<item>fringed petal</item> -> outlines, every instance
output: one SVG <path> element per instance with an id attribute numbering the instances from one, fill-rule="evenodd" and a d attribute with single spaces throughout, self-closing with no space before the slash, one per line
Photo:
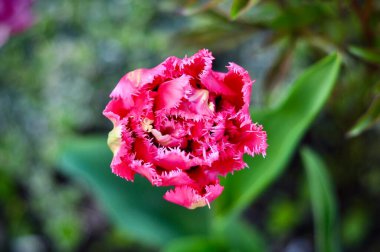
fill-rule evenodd
<path id="1" fill-rule="evenodd" d="M 134 180 L 134 176 L 135 172 L 130 168 L 129 163 L 135 158 L 131 152 L 131 144 L 133 140 L 128 132 L 122 130 L 121 126 L 114 128 L 114 130 L 110 132 L 109 136 L 108 143 L 114 155 L 111 164 L 111 169 L 113 173 L 127 180 L 132 181 Z"/>
<path id="2" fill-rule="evenodd" d="M 164 199 L 168 201 L 182 206 L 191 209 L 193 209 L 197 207 L 201 207 L 207 205 L 207 203 L 205 199 L 201 196 L 192 188 L 188 186 L 178 186 L 171 190 L 167 191 L 164 196 Z"/>
<path id="3" fill-rule="evenodd" d="M 216 142 L 220 141 L 224 136 L 226 125 L 226 119 L 227 115 L 223 113 L 218 113 L 218 114 L 214 120 L 214 124 L 210 131 L 211 135 L 213 141 Z"/>
<path id="4" fill-rule="evenodd" d="M 195 139 L 196 140 L 200 138 L 205 137 L 211 133 L 212 126 L 212 122 L 207 120 L 200 120 L 202 121 L 197 121 L 189 123 L 190 127 L 189 135 L 191 135 L 191 140 Z"/>
<path id="5" fill-rule="evenodd" d="M 123 147 L 121 147 L 117 153 L 113 158 L 111 164 L 111 168 L 112 172 L 118 176 L 123 178 L 129 181 L 133 181 L 135 172 L 129 167 L 129 163 L 134 159 L 130 156 L 130 153 Z"/>
<path id="6" fill-rule="evenodd" d="M 161 175 L 159 177 L 161 182 L 160 186 L 174 186 L 187 185 L 191 183 L 193 183 L 193 181 L 186 172 L 181 171 L 183 170 L 178 169 L 176 170 L 172 170 L 168 172 L 167 171 L 163 171 Z"/>
<path id="7" fill-rule="evenodd" d="M 127 155 L 130 153 L 125 152 L 124 149 L 121 149 L 118 156 L 113 158 L 112 162 L 111 163 L 111 169 L 114 174 L 127 180 L 128 181 L 134 181 L 134 179 L 135 171 L 134 171 L 130 168 L 129 164 L 133 159 Z"/>
<path id="8" fill-rule="evenodd" d="M 174 170 L 179 169 L 184 170 L 189 169 L 191 165 L 189 155 L 182 151 L 178 148 L 159 148 L 157 154 L 155 158 L 155 164 L 158 166 L 163 168 L 167 170 Z"/>
<path id="9" fill-rule="evenodd" d="M 234 153 L 234 149 L 227 149 L 229 150 L 222 151 L 219 156 L 219 159 L 215 161 L 212 165 L 213 169 L 217 170 L 216 171 L 223 176 L 225 176 L 229 173 L 233 172 L 234 171 L 240 170 L 248 166 L 246 164 L 243 160 L 243 154 L 241 153 Z"/>
<path id="10" fill-rule="evenodd" d="M 211 70 L 206 72 L 205 71 L 202 75 L 200 79 L 202 86 L 203 86 L 211 93 L 213 93 L 219 95 L 231 95 L 233 92 L 230 87 L 229 87 L 224 83 L 224 79 L 226 74 L 224 73 L 216 72 Z"/>
<path id="11" fill-rule="evenodd" d="M 206 116 L 210 116 L 214 113 L 213 112 L 209 105 L 209 92 L 205 89 L 200 89 L 196 90 L 193 90 L 192 94 L 188 96 L 188 97 L 184 102 L 184 107 L 185 107 L 194 113 L 199 115 Z"/>
<path id="12" fill-rule="evenodd" d="M 257 154 L 261 154 L 264 156 L 266 155 L 267 143 L 267 135 L 262 126 L 252 123 L 249 115 L 241 113 L 238 113 L 235 117 L 227 121 L 226 131 L 230 141 L 236 145 L 238 150 L 244 152 L 253 156 Z"/>
<path id="13" fill-rule="evenodd" d="M 159 87 L 157 92 L 157 96 L 155 100 L 155 109 L 160 110 L 164 109 L 166 110 L 177 107 L 184 96 L 189 92 L 190 86 L 189 81 L 191 77 L 187 75 L 182 75 L 181 77 L 162 83 Z"/>
<path id="14" fill-rule="evenodd" d="M 137 137 L 134 142 L 133 144 L 134 146 L 134 151 L 137 159 L 141 160 L 145 162 L 150 162 L 152 163 L 157 155 L 157 147 L 152 144 L 148 139 L 144 138 Z"/>
<path id="15" fill-rule="evenodd" d="M 202 207 L 208 205 L 210 208 L 210 203 L 216 198 L 220 195 L 224 188 L 218 184 L 215 185 L 210 185 L 205 187 L 206 194 L 202 195 L 194 189 L 188 186 L 178 186 L 173 189 L 175 190 L 170 190 L 165 193 L 164 198 L 168 201 L 185 207 L 189 209 L 194 209 L 198 207 Z"/>
<path id="16" fill-rule="evenodd" d="M 214 58 L 211 52 L 206 49 L 202 49 L 195 54 L 189 58 L 185 57 L 182 61 L 181 66 L 182 72 L 193 77 L 196 79 L 200 79 L 202 75 L 203 75 L 210 71 L 212 67 L 212 62 Z"/>
<path id="17" fill-rule="evenodd" d="M 169 79 L 173 79 L 177 78 L 182 75 L 181 66 L 181 64 L 182 60 L 174 56 L 170 56 L 172 57 L 169 57 L 161 64 L 165 67 L 164 76 Z"/>
<path id="18" fill-rule="evenodd" d="M 239 144 L 244 145 L 244 152 L 252 156 L 259 154 L 263 155 L 265 158 L 266 154 L 266 150 L 268 146 L 267 141 L 267 135 L 262 126 L 260 125 L 252 123 L 244 127 L 245 131 L 246 132 L 242 135 L 244 140 Z"/>
<path id="19" fill-rule="evenodd" d="M 130 72 L 123 76 L 119 81 L 115 88 L 110 95 L 111 98 L 122 98 L 125 108 L 131 108 L 136 105 L 133 97 L 138 95 L 142 91 L 145 86 L 153 83 L 156 78 L 163 76 L 166 68 L 161 64 L 151 69 L 138 69 Z"/>
<path id="20" fill-rule="evenodd" d="M 192 167 L 201 165 L 202 166 L 204 165 L 211 166 L 211 164 L 219 158 L 219 150 L 216 145 L 206 144 L 203 142 L 197 141 L 193 141 L 192 145 L 193 149 L 191 153 L 192 155 L 190 163 Z"/>
<path id="21" fill-rule="evenodd" d="M 127 130 L 124 124 L 129 120 L 123 120 L 114 125 L 113 129 L 108 136 L 107 143 L 113 153 L 113 158 L 111 164 L 111 169 L 113 173 L 127 180 L 133 181 L 135 172 L 130 169 L 129 165 L 130 161 L 134 159 L 134 157 L 131 151 L 133 139 L 132 139 L 130 131 Z"/>
<path id="22" fill-rule="evenodd" d="M 205 187 L 206 192 L 204 196 L 203 196 L 206 200 L 208 204 L 209 208 L 210 207 L 210 203 L 218 197 L 223 191 L 224 187 L 219 184 L 215 184 L 213 185 L 209 185 Z"/>
<path id="23" fill-rule="evenodd" d="M 103 115 L 107 117 L 109 119 L 114 123 L 115 123 L 121 120 L 126 117 L 129 111 L 127 107 L 125 105 L 122 99 L 118 98 L 114 98 L 116 99 L 112 99 L 107 105 L 104 111 L 103 110 Z"/>
<path id="24" fill-rule="evenodd" d="M 231 95 L 232 96 L 228 95 L 228 97 L 238 110 L 242 110 L 244 113 L 248 113 L 249 106 L 250 104 L 251 90 L 253 82 L 250 77 L 248 72 L 240 66 L 234 63 L 230 63 L 227 67 L 228 71 L 224 78 L 224 83 L 233 91 Z"/>
<path id="25" fill-rule="evenodd" d="M 152 185 L 157 186 L 161 185 L 161 181 L 154 167 L 151 163 L 147 163 L 143 162 L 140 160 L 134 160 L 130 163 L 130 167 L 134 172 L 139 174 L 143 176 L 150 181 Z"/>

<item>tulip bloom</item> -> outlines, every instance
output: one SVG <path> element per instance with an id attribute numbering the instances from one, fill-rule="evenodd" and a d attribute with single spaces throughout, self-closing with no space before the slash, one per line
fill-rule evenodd
<path id="1" fill-rule="evenodd" d="M 174 186 L 163 197 L 169 201 L 191 209 L 207 205 L 220 195 L 224 189 L 219 182 L 218 176 L 224 176 L 231 172 L 245 168 L 243 157 L 245 153 L 253 156 L 258 154 L 265 155 L 267 146 L 266 133 L 260 125 L 251 122 L 249 111 L 252 81 L 247 71 L 232 62 L 227 67 L 227 73 L 212 71 L 213 55 L 207 50 L 203 49 L 191 57 L 182 59 L 171 57 L 152 69 L 138 69 L 128 73 L 122 78 L 110 95 L 111 100 L 102 113 L 113 122 L 114 128 L 109 135 L 108 143 L 114 155 L 111 165 L 113 173 L 132 182 L 135 174 L 140 174 L 156 186 Z"/>

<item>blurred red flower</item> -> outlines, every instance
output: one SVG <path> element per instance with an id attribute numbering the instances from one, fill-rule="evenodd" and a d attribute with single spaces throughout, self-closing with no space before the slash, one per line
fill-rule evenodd
<path id="1" fill-rule="evenodd" d="M 23 31 L 32 25 L 34 20 L 31 10 L 32 0 L 0 0 L 0 46 L 4 44 L 8 39 L 12 35 L 19 33 Z"/>

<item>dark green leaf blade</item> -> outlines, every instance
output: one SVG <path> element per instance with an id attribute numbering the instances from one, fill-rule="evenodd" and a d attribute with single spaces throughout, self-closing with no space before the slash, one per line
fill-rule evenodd
<path id="1" fill-rule="evenodd" d="M 309 187 L 313 213 L 315 226 L 315 235 L 317 251 L 324 252 L 333 252 L 340 251 L 340 246 L 338 233 L 337 214 L 337 205 L 334 195 L 331 181 L 325 165 L 315 152 L 307 148 L 302 148 L 301 154 L 306 171 Z"/>
<path id="2" fill-rule="evenodd" d="M 254 226 L 247 223 L 242 220 L 237 220 L 233 222 L 230 222 L 226 229 L 221 229 L 221 238 L 228 242 L 229 250 L 227 251 L 242 251 L 257 252 L 261 252 L 268 251 L 267 247 L 267 243 L 262 235 Z"/>
<path id="3" fill-rule="evenodd" d="M 378 97 L 375 97 L 367 111 L 362 115 L 348 133 L 349 138 L 350 137 L 355 137 L 359 135 L 364 131 L 368 129 L 380 120 L 380 95 L 376 96 Z"/>
<path id="4" fill-rule="evenodd" d="M 356 46 L 350 46 L 348 50 L 351 53 L 359 58 L 360 58 L 368 62 L 380 64 L 380 51 L 376 52 L 373 50 Z"/>
<path id="5" fill-rule="evenodd" d="M 194 251 L 198 252 L 221 251 L 227 251 L 225 242 L 221 241 L 223 240 L 218 240 L 200 236 L 196 236 L 192 237 L 186 237 L 176 240 L 168 245 L 162 250 L 165 252 L 194 252 Z"/>
<path id="6" fill-rule="evenodd" d="M 219 227 L 215 227 L 214 232 L 209 236 L 193 236 L 181 238 L 169 244 L 164 249 L 165 252 L 206 251 L 238 251 L 261 252 L 268 251 L 266 247 L 266 243 L 261 234 L 254 228 L 250 225 L 239 220 L 229 223 L 227 228 L 220 229 Z"/>
<path id="7" fill-rule="evenodd" d="M 194 233 L 201 234 L 207 234 L 209 225 L 209 210 L 206 208 L 193 210 L 189 210 L 165 201 L 162 197 L 167 188 L 157 188 L 152 186 L 143 178 L 136 176 L 135 182 L 128 182 L 112 174 L 109 167 L 112 155 L 106 144 L 106 139 L 102 137 L 89 137 L 81 139 L 73 139 L 64 144 L 58 158 L 58 166 L 65 172 L 73 177 L 86 182 L 90 191 L 96 198 L 105 212 L 114 223 L 117 226 L 132 238 L 149 245 L 156 246 L 160 246 L 183 235 L 189 235 Z"/>
<path id="8" fill-rule="evenodd" d="M 252 158 L 248 156 L 245 160 L 251 169 L 245 169 L 227 177 L 224 181 L 225 188 L 223 194 L 216 202 L 216 214 L 222 219 L 235 216 L 256 199 L 275 179 L 279 177 L 295 150 L 300 140 L 318 113 L 329 96 L 333 87 L 339 71 L 341 59 L 336 53 L 325 58 L 304 72 L 293 85 L 286 98 L 276 108 L 269 110 L 253 112 L 252 116 L 253 120 L 262 124 L 267 132 L 269 145 L 266 158 L 258 157 Z"/>

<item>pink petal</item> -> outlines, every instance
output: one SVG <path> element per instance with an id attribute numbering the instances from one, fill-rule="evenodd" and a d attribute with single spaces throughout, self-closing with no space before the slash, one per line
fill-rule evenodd
<path id="1" fill-rule="evenodd" d="M 201 141 L 194 140 L 192 143 L 192 150 L 191 154 L 192 156 L 190 164 L 191 167 L 195 166 L 204 165 L 210 166 L 213 162 L 219 158 L 219 151 L 216 145 L 207 144 Z"/>
<path id="2" fill-rule="evenodd" d="M 152 134 L 158 142 L 159 143 L 163 146 L 168 146 L 172 141 L 172 137 L 169 135 L 168 134 L 162 135 L 161 132 L 155 129 L 152 129 L 151 132 Z"/>
<path id="3" fill-rule="evenodd" d="M 234 119 L 228 120 L 226 125 L 226 129 L 229 139 L 232 143 L 236 143 L 238 149 L 253 156 L 253 155 L 257 154 L 261 154 L 265 157 L 267 146 L 267 136 L 265 131 L 263 131 L 263 127 L 259 125 L 252 123 L 249 115 L 246 115 L 239 113 Z"/>
<path id="4" fill-rule="evenodd" d="M 188 186 L 178 186 L 173 189 L 175 190 L 170 190 L 165 193 L 164 198 L 168 201 L 185 207 L 190 209 L 194 209 L 198 207 L 202 207 L 207 205 L 209 206 L 212 201 L 220 195 L 224 188 L 218 184 L 215 185 L 210 185 L 205 187 L 206 192 L 202 197 L 197 191 L 192 188 Z"/>
<path id="5" fill-rule="evenodd" d="M 192 92 L 184 102 L 184 106 L 185 106 L 191 111 L 199 115 L 206 116 L 211 116 L 213 113 L 209 106 L 209 92 L 205 89 L 197 89 L 199 90 L 194 89 Z"/>
<path id="6" fill-rule="evenodd" d="M 201 207 L 207 205 L 207 204 L 206 200 L 199 195 L 194 189 L 188 186 L 179 186 L 174 188 L 174 190 L 170 190 L 165 193 L 164 198 L 164 199 L 168 201 L 182 206 L 191 209 L 193 209 L 197 207 Z"/>
<path id="7" fill-rule="evenodd" d="M 183 97 L 187 94 L 190 87 L 189 81 L 191 77 L 186 75 L 182 75 L 181 77 L 162 83 L 159 87 L 157 92 L 157 96 L 155 102 L 155 106 L 157 110 L 165 109 L 169 109 L 178 106 L 178 105 Z"/>
<path id="8" fill-rule="evenodd" d="M 204 166 L 196 166 L 186 171 L 187 175 L 193 180 L 193 183 L 189 183 L 188 185 L 195 189 L 199 191 L 202 191 L 206 185 L 214 184 L 218 184 L 219 182 L 218 175 L 220 175 L 216 172 L 214 172 L 214 168 L 206 165 Z"/>
<path id="9" fill-rule="evenodd" d="M 244 146 L 244 152 L 249 154 L 252 156 L 256 154 L 262 154 L 265 158 L 266 152 L 266 150 L 268 146 L 267 141 L 267 135 L 265 131 L 263 131 L 263 127 L 260 125 L 251 123 L 251 124 L 243 128 L 247 129 L 243 135 L 243 139 L 244 139 L 240 144 L 240 145 Z"/>
<path id="10" fill-rule="evenodd" d="M 137 94 L 133 96 L 129 99 L 127 99 L 127 102 L 121 98 L 117 97 L 112 98 L 112 99 L 107 105 L 103 113 L 107 118 L 114 122 L 118 121 L 128 116 L 133 116 L 137 118 L 141 116 L 145 110 L 148 113 L 152 111 L 154 100 L 154 94 L 148 91 L 149 92 L 144 92 Z"/>
<path id="11" fill-rule="evenodd" d="M 234 171 L 244 169 L 242 168 L 248 167 L 247 166 L 243 160 L 243 154 L 241 153 L 235 153 L 235 152 L 232 148 L 221 152 L 220 155 L 219 159 L 212 164 L 213 169 L 217 170 L 220 175 L 225 176 L 229 173 Z"/>
<path id="12" fill-rule="evenodd" d="M 116 99 L 112 99 L 107 105 L 104 111 L 103 110 L 103 115 L 107 117 L 109 119 L 114 123 L 119 121 L 125 117 L 126 117 L 129 111 L 128 110 L 124 105 L 124 104 L 123 100 L 119 98 L 114 98 Z"/>
<path id="13" fill-rule="evenodd" d="M 214 119 L 214 124 L 212 128 L 210 130 L 212 138 L 213 141 L 216 142 L 221 140 L 224 136 L 226 125 L 226 119 L 228 115 L 227 113 L 218 113 L 216 117 Z"/>
<path id="14" fill-rule="evenodd" d="M 160 186 L 173 186 L 186 185 L 194 182 L 192 180 L 186 173 L 181 170 L 177 169 L 178 170 L 172 170 L 168 172 L 164 171 L 160 176 L 161 183 Z"/>
<path id="15" fill-rule="evenodd" d="M 130 157 L 128 152 L 122 147 L 119 151 L 117 155 L 115 156 L 114 157 L 111 163 L 111 169 L 113 173 L 129 181 L 133 181 L 135 172 L 131 169 L 130 168 L 128 164 L 133 160 L 132 157 Z"/>
<path id="16" fill-rule="evenodd" d="M 167 147 L 181 147 L 181 148 L 185 147 L 187 142 L 186 138 L 189 134 L 190 130 L 189 129 L 189 125 L 179 118 L 174 119 L 174 118 L 169 119 L 166 114 L 159 114 L 161 115 L 156 117 L 153 126 L 155 127 L 150 131 L 160 145 Z"/>
<path id="17" fill-rule="evenodd" d="M 151 69 L 138 69 L 130 72 L 123 76 L 120 80 L 115 88 L 111 93 L 110 97 L 113 98 L 118 98 L 116 97 L 122 98 L 126 105 L 130 107 L 134 106 L 134 103 L 132 97 L 140 92 L 141 89 L 145 86 L 152 83 L 156 77 L 158 77 L 164 74 L 165 67 L 161 64 Z"/>
<path id="18" fill-rule="evenodd" d="M 133 159 L 128 157 L 128 155 L 124 153 L 122 148 L 120 152 L 120 157 L 114 158 L 112 162 L 111 163 L 111 168 L 112 172 L 118 176 L 123 178 L 129 181 L 134 181 L 134 179 L 135 171 L 134 171 L 130 168 L 129 164 Z"/>
<path id="19" fill-rule="evenodd" d="M 225 85 L 224 81 L 225 73 L 217 72 L 211 70 L 206 72 L 201 76 L 201 82 L 204 87 L 210 92 L 220 95 L 220 94 L 227 95 L 231 95 L 233 92 L 231 88 L 226 85 Z"/>
<path id="20" fill-rule="evenodd" d="M 169 149 L 159 148 L 158 151 L 156 158 L 154 163 L 159 166 L 167 170 L 174 170 L 179 169 L 184 170 L 190 168 L 191 165 L 189 157 L 185 152 L 180 150 L 179 148 Z"/>
<path id="21" fill-rule="evenodd" d="M 155 129 L 152 129 L 151 132 L 152 134 L 160 145 L 167 147 L 172 147 L 181 146 L 184 140 L 183 138 L 176 138 L 168 134 L 162 135 L 161 132 Z"/>
<path id="22" fill-rule="evenodd" d="M 132 160 L 132 162 L 130 164 L 130 168 L 135 172 L 143 176 L 150 181 L 152 185 L 159 186 L 161 183 L 161 181 L 156 171 L 151 163 L 145 163 L 139 160 Z"/>
<path id="23" fill-rule="evenodd" d="M 213 71 L 210 71 L 202 75 L 201 81 L 202 85 L 206 87 L 206 89 L 217 96 L 221 94 L 222 102 L 226 103 L 226 100 L 231 104 L 238 110 L 242 110 L 247 114 L 250 101 L 251 89 L 253 83 L 247 71 L 241 67 L 234 63 L 230 63 L 227 67 L 228 71 L 226 74 Z"/>
<path id="24" fill-rule="evenodd" d="M 111 164 L 111 169 L 113 173 L 127 180 L 133 181 L 135 172 L 134 171 L 130 169 L 129 164 L 134 158 L 131 152 L 131 145 L 132 141 L 133 141 L 129 132 L 121 128 L 120 137 L 119 143 L 117 143 L 121 146 L 116 146 L 114 147 L 110 146 L 114 153 L 114 155 Z M 117 131 L 116 134 L 118 134 Z"/>
<path id="25" fill-rule="evenodd" d="M 191 125 L 189 134 L 190 134 L 192 139 L 198 139 L 205 136 L 210 133 L 211 127 L 212 127 L 212 123 L 209 121 L 207 120 L 204 120 L 200 121 L 193 122 L 189 125 Z"/>
<path id="26" fill-rule="evenodd" d="M 249 106 L 250 104 L 251 90 L 253 82 L 250 77 L 248 72 L 240 66 L 234 63 L 230 63 L 227 67 L 229 71 L 225 76 L 224 81 L 225 85 L 231 88 L 234 92 L 230 95 L 232 96 L 228 95 L 228 97 L 238 109 L 242 109 L 243 112 L 248 113 Z"/>
<path id="27" fill-rule="evenodd" d="M 154 98 L 156 94 L 150 91 L 144 91 L 132 97 L 133 103 L 133 108 L 130 109 L 130 113 L 129 116 L 133 116 L 137 118 L 142 117 L 144 113 L 147 113 L 152 114 L 152 119 L 153 117 L 153 113 L 152 112 L 154 104 Z"/>
<path id="28" fill-rule="evenodd" d="M 196 122 L 200 121 L 204 119 L 204 116 L 193 111 L 186 102 L 181 102 L 178 107 L 177 109 L 174 109 L 170 111 L 170 114 L 174 117 L 178 117 L 182 118 L 186 120 L 191 120 Z"/>
<path id="29" fill-rule="evenodd" d="M 182 60 L 174 56 L 170 56 L 172 57 L 168 57 L 162 64 L 165 68 L 164 76 L 167 78 L 172 79 L 173 79 L 177 78 L 183 74 L 180 68 L 181 68 L 181 64 Z"/>
<path id="30" fill-rule="evenodd" d="M 145 162 L 150 162 L 151 164 L 154 160 L 157 154 L 157 147 L 154 146 L 149 140 L 145 138 L 137 137 L 134 142 L 133 144 L 134 146 L 134 151 L 137 159 L 141 160 Z"/>
<path id="31" fill-rule="evenodd" d="M 219 184 L 214 184 L 216 185 L 209 185 L 205 187 L 206 193 L 203 197 L 207 199 L 208 204 L 210 203 L 218 197 L 222 192 L 224 188 Z"/>
<path id="32" fill-rule="evenodd" d="M 204 74 L 211 70 L 212 66 L 212 62 L 214 58 L 211 53 L 211 52 L 206 49 L 202 49 L 195 54 L 189 58 L 185 57 L 182 61 L 181 68 L 182 68 L 184 73 L 193 77 L 197 79 L 201 77 Z"/>

